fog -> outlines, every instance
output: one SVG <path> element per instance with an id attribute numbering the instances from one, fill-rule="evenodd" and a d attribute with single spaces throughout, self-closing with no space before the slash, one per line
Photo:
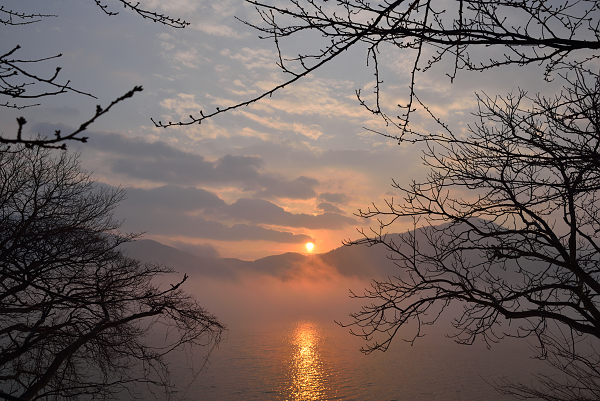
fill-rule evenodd
<path id="1" fill-rule="evenodd" d="M 370 286 L 372 278 L 384 278 L 385 274 L 399 270 L 390 260 L 373 258 L 372 264 L 359 267 L 370 259 L 363 252 L 373 252 L 373 248 L 357 247 L 344 247 L 324 255 L 283 254 L 251 262 L 232 259 L 202 257 L 150 241 L 140 241 L 127 247 L 130 257 L 172 265 L 179 272 L 162 276 L 163 286 L 175 283 L 185 275 L 189 276 L 181 289 L 195 296 L 198 302 L 228 327 L 221 342 L 205 361 L 207 349 L 182 352 L 173 355 L 173 369 L 184 393 L 192 399 L 215 400 L 281 400 L 332 399 L 334 393 L 350 399 L 365 400 L 397 399 L 414 400 L 466 400 L 481 399 L 502 401 L 511 399 L 498 394 L 493 386 L 506 378 L 515 381 L 532 381 L 532 372 L 552 372 L 541 362 L 531 358 L 534 344 L 522 339 L 505 338 L 498 343 L 486 344 L 481 340 L 470 346 L 457 344 L 451 336 L 456 333 L 451 321 L 460 315 L 462 306 L 456 303 L 447 308 L 435 324 L 423 326 L 414 344 L 406 341 L 414 338 L 417 328 L 416 322 L 410 322 L 398 332 L 388 351 L 364 355 L 358 350 L 368 344 L 366 340 L 349 334 L 350 328 L 337 326 L 336 321 L 349 325 L 353 320 L 348 313 L 358 312 L 369 300 L 350 298 L 350 290 L 359 295 Z M 298 336 L 314 339 L 309 348 L 313 359 L 302 363 L 312 365 L 311 372 L 298 372 Z M 294 380 L 299 375 L 309 380 L 310 388 L 298 386 Z"/>
<path id="2" fill-rule="evenodd" d="M 267 324 L 274 321 L 285 322 L 307 319 L 315 319 L 321 321 L 334 320 L 349 321 L 348 313 L 357 311 L 362 301 L 350 298 L 350 289 L 360 293 L 370 283 L 366 280 L 344 277 L 323 265 L 323 270 L 306 272 L 300 267 L 292 273 L 294 278 L 285 279 L 256 273 L 245 274 L 235 281 L 201 277 L 191 277 L 183 288 L 195 295 L 202 305 L 215 314 L 226 324 L 231 327 Z M 315 277 L 319 274 L 323 277 Z"/>

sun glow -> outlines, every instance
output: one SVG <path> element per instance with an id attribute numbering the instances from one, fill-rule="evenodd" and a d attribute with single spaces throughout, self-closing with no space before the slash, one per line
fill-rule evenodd
<path id="1" fill-rule="evenodd" d="M 305 244 L 307 251 L 310 252 L 313 250 L 314 246 L 315 245 L 311 242 L 309 242 Z"/>

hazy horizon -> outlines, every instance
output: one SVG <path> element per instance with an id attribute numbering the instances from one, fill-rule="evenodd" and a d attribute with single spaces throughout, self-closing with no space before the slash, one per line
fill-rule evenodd
<path id="1" fill-rule="evenodd" d="M 375 247 L 344 247 L 342 243 L 378 232 L 378 220 L 359 218 L 359 211 L 405 202 L 403 190 L 414 182 L 426 182 L 431 169 L 421 158 L 428 144 L 397 141 L 398 127 L 361 105 L 356 93 L 395 122 L 407 101 L 415 67 L 415 89 L 428 109 L 417 107 L 411 117 L 411 128 L 422 133 L 438 133 L 447 128 L 461 138 L 469 133 L 479 109 L 476 95 L 505 96 L 523 89 L 533 96 L 558 95 L 564 82 L 555 71 L 545 80 L 543 65 L 509 65 L 478 72 L 460 70 L 450 79 L 455 60 L 450 56 L 425 69 L 426 60 L 436 59 L 436 46 L 424 47 L 420 71 L 400 46 L 384 42 L 379 45 L 377 77 L 362 41 L 301 80 L 259 101 L 193 125 L 158 128 L 153 121 L 180 121 L 245 101 L 276 86 L 290 77 L 277 66 L 280 46 L 284 60 L 330 43 L 311 29 L 274 41 L 259 39 L 259 32 L 241 21 L 259 25 L 261 18 L 252 4 L 239 0 L 141 0 L 142 6 L 191 23 L 182 30 L 151 22 L 110 0 L 50 0 L 40 1 L 2 0 L 4 9 L 45 16 L 32 25 L 0 25 L 6 53 L 18 45 L 13 58 L 41 61 L 28 64 L 35 73 L 49 77 L 61 66 L 57 81 L 96 97 L 69 92 L 39 100 L 39 107 L 0 108 L 0 131 L 5 138 L 18 135 L 17 117 L 25 117 L 24 136 L 54 136 L 56 131 L 69 132 L 93 116 L 97 105 L 105 106 L 139 84 L 144 90 L 116 106 L 86 129 L 87 142 L 66 144 L 100 188 L 123 189 L 126 195 L 113 212 L 122 233 L 141 233 L 142 242 L 124 246 L 133 258 L 172 266 L 177 273 L 161 275 L 163 289 L 188 276 L 181 288 L 228 327 L 225 337 L 186 394 L 191 399 L 257 399 L 298 401 L 302 399 L 387 400 L 504 400 L 487 383 L 507 378 L 531 383 L 533 373 L 544 364 L 530 359 L 535 343 L 507 338 L 488 348 L 480 336 L 471 348 L 456 344 L 451 320 L 461 316 L 464 304 L 452 302 L 434 325 L 422 325 L 425 337 L 409 343 L 419 333 L 419 320 L 403 324 L 388 352 L 364 356 L 357 350 L 370 342 L 352 335 L 334 322 L 353 323 L 349 315 L 378 300 L 352 298 L 350 293 L 363 294 L 374 282 L 410 274 L 388 259 L 389 252 Z M 456 276 L 449 293 L 470 280 L 481 286 L 481 305 L 496 313 L 496 306 L 529 302 L 537 309 L 537 299 L 526 292 L 499 305 L 494 294 L 511 286 L 511 261 L 461 275 L 452 270 L 464 254 L 443 261 Z M 453 185 L 453 197 L 468 201 L 477 197 L 480 186 Z M 406 218 L 385 227 L 388 233 L 403 233 L 424 222 Z M 502 57 L 505 47 L 484 46 L 473 52 L 474 58 Z M 202 365 L 205 349 L 177 358 L 183 373 L 186 364 Z M 417 305 L 417 317 L 432 318 L 447 298 L 441 297 L 431 309 Z M 499 318 L 497 332 L 515 334 L 519 327 Z M 525 272 L 520 286 L 544 281 L 535 273 Z M 444 285 L 436 283 L 412 296 L 430 296 Z M 385 317 L 402 315 L 394 297 Z M 489 317 L 479 310 L 468 316 L 485 322 Z M 442 276 L 424 266 L 432 281 Z M 97 6 L 104 3 L 114 15 L 110 16 Z M 323 2 L 323 7 L 335 7 L 335 2 Z"/>

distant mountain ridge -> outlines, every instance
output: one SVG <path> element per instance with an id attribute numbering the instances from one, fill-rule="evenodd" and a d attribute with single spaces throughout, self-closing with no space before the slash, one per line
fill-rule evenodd
<path id="1" fill-rule="evenodd" d="M 326 253 L 310 255 L 291 252 L 278 255 L 274 255 L 252 261 L 245 261 L 233 258 L 202 257 L 161 243 L 153 240 L 146 239 L 123 244 L 122 247 L 130 257 L 146 262 L 157 263 L 173 267 L 176 271 L 190 275 L 198 275 L 226 279 L 234 279 L 239 276 L 248 273 L 258 273 L 283 278 L 293 275 L 299 269 L 317 269 L 330 268 L 345 276 L 364 278 L 386 277 L 391 275 L 398 274 L 398 269 L 388 257 L 390 252 L 380 245 L 370 247 L 364 246 L 342 246 Z"/>

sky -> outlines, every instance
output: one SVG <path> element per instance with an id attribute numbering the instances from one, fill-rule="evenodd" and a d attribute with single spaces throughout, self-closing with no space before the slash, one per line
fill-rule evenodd
<path id="1" fill-rule="evenodd" d="M 360 238 L 359 229 L 377 228 L 377 221 L 361 219 L 355 213 L 376 205 L 384 209 L 386 201 L 401 202 L 401 191 L 392 187 L 393 180 L 401 186 L 426 179 L 429 169 L 423 165 L 421 147 L 380 136 L 374 130 L 394 136 L 398 131 L 360 105 L 355 94 L 359 89 L 368 103 L 374 101 L 374 69 L 368 62 L 366 47 L 359 44 L 301 80 L 260 101 L 191 126 L 158 128 L 151 121 L 187 121 L 188 116 L 243 102 L 290 78 L 277 67 L 277 49 L 272 40 L 261 40 L 257 31 L 239 20 L 261 23 L 255 8 L 241 0 L 139 0 L 143 7 L 191 22 L 187 28 L 177 29 L 146 20 L 119 5 L 116 0 L 102 0 L 114 16 L 105 15 L 94 0 L 1 0 L 5 10 L 56 15 L 26 26 L 0 26 L 2 52 L 20 46 L 14 57 L 26 60 L 63 55 L 59 58 L 28 65 L 31 71 L 47 77 L 60 65 L 58 80 L 97 98 L 71 92 L 39 100 L 40 105 L 20 110 L 0 108 L 0 134 L 13 137 L 17 130 L 16 117 L 26 117 L 25 134 L 52 136 L 56 129 L 68 133 L 92 116 L 98 104 L 105 106 L 139 84 L 145 89 L 117 106 L 87 129 L 88 143 L 68 143 L 68 152 L 79 152 L 81 164 L 100 185 L 125 189 L 128 197 L 114 210 L 124 232 L 144 233 L 144 237 L 200 256 L 236 258 L 248 261 L 289 252 L 308 253 L 305 243 L 314 242 L 313 253 L 324 253 L 341 246 L 343 240 Z M 273 274 L 246 272 L 233 280 L 191 274 L 186 291 L 192 291 L 202 305 L 233 329 L 235 322 L 320 316 L 348 323 L 347 313 L 358 310 L 365 300 L 348 299 L 348 288 L 359 294 L 370 284 L 367 277 L 341 273 L 328 266 L 287 266 L 293 279 L 286 280 Z M 502 97 L 521 88 L 532 94 L 552 95 L 560 91 L 561 80 L 544 81 L 542 65 L 504 67 L 480 73 L 460 71 L 452 83 L 446 74 L 452 71 L 451 60 L 444 60 L 427 71 L 418 73 L 416 88 L 421 99 L 454 133 L 467 135 L 477 109 L 476 93 Z M 399 114 L 398 104 L 406 104 L 415 53 L 383 44 L 379 53 L 382 109 L 391 117 Z M 279 41 L 284 56 L 289 57 L 327 45 L 325 39 L 309 32 Z M 412 128 L 426 133 L 441 129 L 428 114 L 418 109 L 412 117 Z M 474 51 L 473 57 L 496 57 L 504 50 L 491 47 Z M 412 228 L 412 221 L 399 221 L 387 230 L 398 233 Z M 424 48 L 424 59 L 433 54 L 431 48 Z M 276 4 L 287 4 L 286 0 L 264 0 Z M 322 6 L 336 7 L 331 0 Z"/>
<path id="2" fill-rule="evenodd" d="M 321 253 L 341 246 L 342 240 L 359 238 L 357 229 L 377 226 L 376 222 L 358 218 L 354 213 L 402 195 L 391 186 L 393 179 L 401 185 L 424 179 L 428 172 L 421 162 L 421 150 L 417 145 L 402 144 L 372 132 L 398 133 L 358 103 L 354 91 L 361 90 L 368 102 L 373 100 L 374 79 L 372 65 L 367 65 L 366 47 L 358 45 L 298 82 L 252 105 L 219 115 L 196 126 L 157 128 L 151 121 L 185 121 L 189 115 L 241 102 L 273 87 L 288 77 L 278 69 L 276 48 L 272 40 L 261 40 L 257 31 L 239 21 L 260 22 L 254 8 L 240 0 L 213 1 L 203 0 L 141 1 L 142 6 L 191 22 L 185 29 L 176 29 L 145 20 L 111 0 L 105 0 L 109 10 L 120 13 L 114 17 L 104 14 L 92 0 L 4 0 L 5 9 L 56 15 L 26 26 L 0 26 L 4 52 L 20 44 L 16 58 L 33 59 L 62 54 L 60 58 L 31 65 L 32 70 L 48 76 L 60 65 L 59 80 L 98 98 L 69 93 L 40 100 L 41 105 L 21 110 L 0 109 L 0 131 L 7 136 L 16 133 L 16 116 L 27 118 L 26 133 L 52 135 L 57 128 L 67 132 L 93 116 L 96 104 L 106 105 L 138 84 L 145 88 L 89 127 L 87 144 L 69 143 L 69 151 L 81 152 L 81 164 L 100 184 L 123 188 L 128 195 L 115 212 L 125 232 L 144 232 L 146 238 L 198 254 L 250 260 L 287 252 L 306 252 L 305 243 L 314 242 L 314 252 Z M 520 87 L 532 93 L 555 93 L 561 82 L 544 82 L 542 66 L 508 67 L 483 73 L 460 72 L 452 84 L 446 74 L 452 68 L 445 60 L 416 78 L 420 98 L 457 133 L 467 133 L 477 106 L 475 92 L 501 96 Z M 382 45 L 380 59 L 383 110 L 391 116 L 399 114 L 397 104 L 406 102 L 414 53 Z M 290 57 L 325 44 L 319 36 L 309 33 L 280 42 L 283 54 Z M 440 129 L 431 118 L 419 110 L 412 118 L 413 127 L 427 133 Z M 400 222 L 389 230 L 398 233 L 410 227 L 410 222 Z"/>

